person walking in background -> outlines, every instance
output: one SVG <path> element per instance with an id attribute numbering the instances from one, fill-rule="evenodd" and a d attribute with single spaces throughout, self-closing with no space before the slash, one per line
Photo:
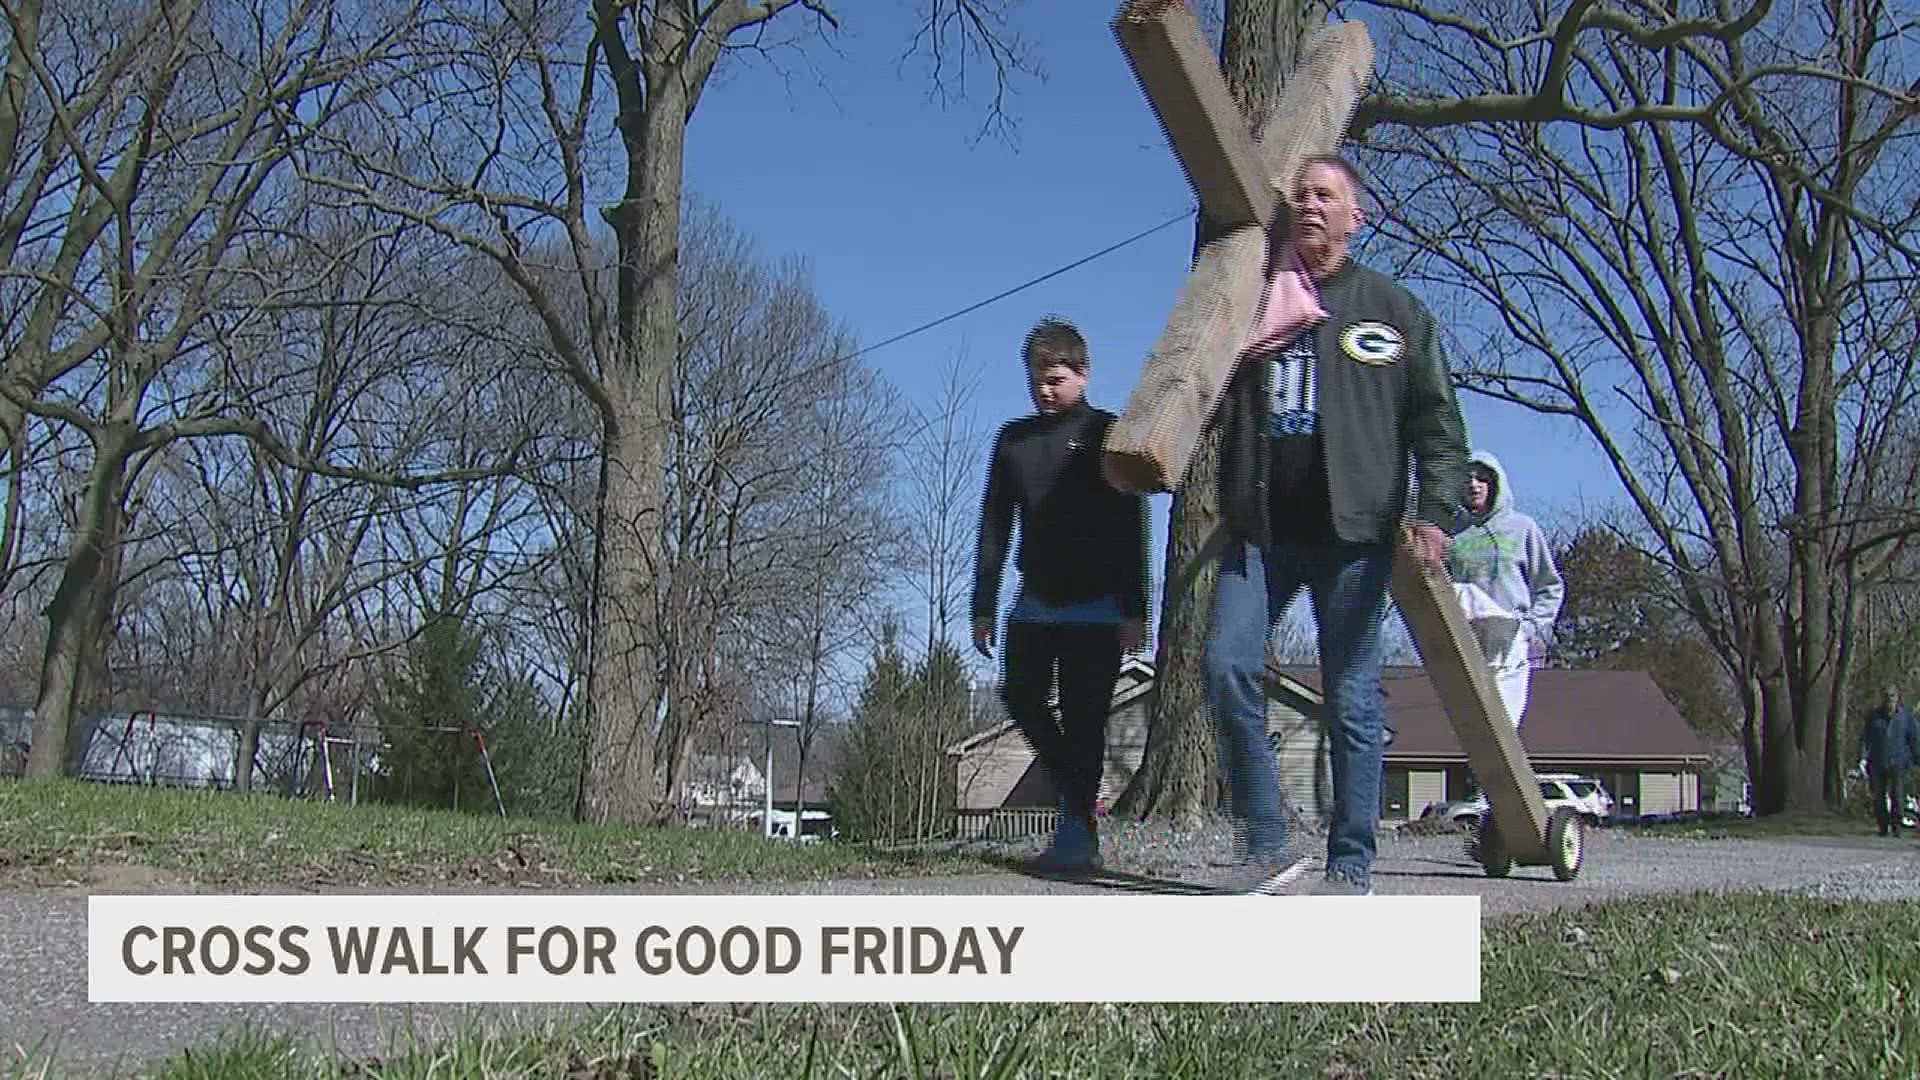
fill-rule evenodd
<path id="1" fill-rule="evenodd" d="M 1543 654 L 1564 600 L 1564 582 L 1542 529 L 1534 519 L 1516 509 L 1512 484 L 1496 456 L 1481 449 L 1470 456 L 1464 508 L 1447 546 L 1446 567 L 1467 618 L 1492 669 L 1508 717 L 1517 730 L 1527 705 L 1531 666 L 1535 657 Z"/>
<path id="2" fill-rule="evenodd" d="M 1882 702 L 1866 718 L 1862 726 L 1858 772 L 1864 772 L 1869 782 L 1873 809 L 1880 836 L 1899 836 L 1905 801 L 1904 774 L 1920 757 L 1920 729 L 1907 707 L 1901 702 L 1898 688 L 1890 682 L 1883 690 Z"/>
<path id="3" fill-rule="evenodd" d="M 1528 700 L 1531 669 L 1535 656 L 1543 654 L 1564 599 L 1564 583 L 1542 529 L 1534 519 L 1516 509 L 1513 488 L 1502 465 L 1492 453 L 1480 449 L 1470 455 L 1463 505 L 1448 541 L 1446 567 L 1468 623 L 1488 663 L 1507 716 L 1517 731 L 1521 725 Z M 1485 791 L 1478 792 L 1475 801 L 1480 816 L 1468 830 L 1463 845 L 1469 858 L 1479 859 L 1478 841 L 1491 807 Z"/>

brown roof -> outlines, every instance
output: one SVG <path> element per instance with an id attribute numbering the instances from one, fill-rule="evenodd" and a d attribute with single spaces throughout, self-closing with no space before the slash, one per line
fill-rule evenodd
<path id="1" fill-rule="evenodd" d="M 1712 753 L 1645 671 L 1579 670 L 1551 668 L 1533 670 L 1521 736 L 1529 758 L 1591 762 L 1706 758 Z M 1395 733 L 1387 754 L 1396 758 L 1465 757 L 1431 681 L 1421 667 L 1383 667 L 1382 682 L 1386 695 L 1388 723 Z M 1289 665 L 1279 670 L 1317 691 L 1322 681 L 1318 667 Z"/>

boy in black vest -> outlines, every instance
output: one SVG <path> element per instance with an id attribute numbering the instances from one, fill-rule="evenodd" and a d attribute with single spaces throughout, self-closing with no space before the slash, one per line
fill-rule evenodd
<path id="1" fill-rule="evenodd" d="M 1071 322 L 1047 317 L 1029 333 L 1022 351 L 1036 414 L 1006 423 L 994 441 L 979 526 L 971 607 L 975 648 L 991 658 L 1001 571 L 1016 510 L 1022 526 L 1017 562 L 1022 584 L 1008 619 L 1002 699 L 1059 792 L 1060 820 L 1051 844 L 1036 862 L 1039 869 L 1070 872 L 1097 870 L 1101 864 L 1094 813 L 1103 770 L 1109 705 L 1124 654 L 1142 647 L 1147 610 L 1147 504 L 1146 497 L 1119 493 L 1104 480 L 1100 466 L 1102 447 L 1114 415 L 1084 400 L 1090 364 L 1086 342 Z M 1058 678 L 1058 715 L 1049 698 Z"/>

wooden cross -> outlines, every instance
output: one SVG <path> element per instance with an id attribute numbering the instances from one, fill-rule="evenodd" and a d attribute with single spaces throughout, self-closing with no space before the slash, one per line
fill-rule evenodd
<path id="1" fill-rule="evenodd" d="M 1109 477 L 1131 491 L 1172 491 L 1181 484 L 1203 428 L 1215 410 L 1256 319 L 1265 284 L 1268 227 L 1283 205 L 1278 196 L 1307 157 L 1337 149 L 1372 70 L 1373 48 L 1363 24 L 1335 23 L 1315 38 L 1298 69 L 1289 75 L 1271 118 L 1256 141 L 1232 98 L 1204 32 L 1186 0 L 1126 0 L 1113 24 L 1116 35 L 1200 201 L 1204 216 L 1226 233 L 1202 248 L 1126 407 L 1111 428 L 1103 450 Z"/>
<path id="2" fill-rule="evenodd" d="M 1207 218 L 1225 233 L 1202 248 L 1125 410 L 1111 427 L 1103 451 L 1108 477 L 1132 491 L 1169 491 L 1179 488 L 1205 425 L 1217 406 L 1257 319 L 1265 287 L 1269 227 L 1284 205 L 1279 196 L 1307 157 L 1337 149 L 1372 70 L 1373 48 L 1362 24 L 1334 23 L 1314 40 L 1257 140 L 1249 133 L 1200 26 L 1185 0 L 1126 0 L 1113 24 L 1117 38 L 1189 178 Z M 1404 548 L 1396 553 L 1392 591 L 1474 769 L 1487 789 L 1506 854 L 1525 865 L 1555 862 L 1549 822 L 1529 761 L 1500 699 L 1489 668 L 1444 577 L 1418 565 Z M 1191 578 L 1226 535 L 1219 527 L 1175 579 Z M 1186 585 L 1177 585 L 1168 596 L 1184 596 Z"/>

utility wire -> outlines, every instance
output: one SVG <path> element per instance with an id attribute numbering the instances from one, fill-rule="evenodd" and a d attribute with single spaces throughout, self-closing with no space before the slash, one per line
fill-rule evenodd
<path id="1" fill-rule="evenodd" d="M 1175 216 L 1095 252 L 966 307 L 859 350 L 840 359 L 848 360 L 856 359 L 879 349 L 906 339 L 1009 297 L 1121 249 L 1191 217 L 1199 210 L 1193 205 Z"/>

